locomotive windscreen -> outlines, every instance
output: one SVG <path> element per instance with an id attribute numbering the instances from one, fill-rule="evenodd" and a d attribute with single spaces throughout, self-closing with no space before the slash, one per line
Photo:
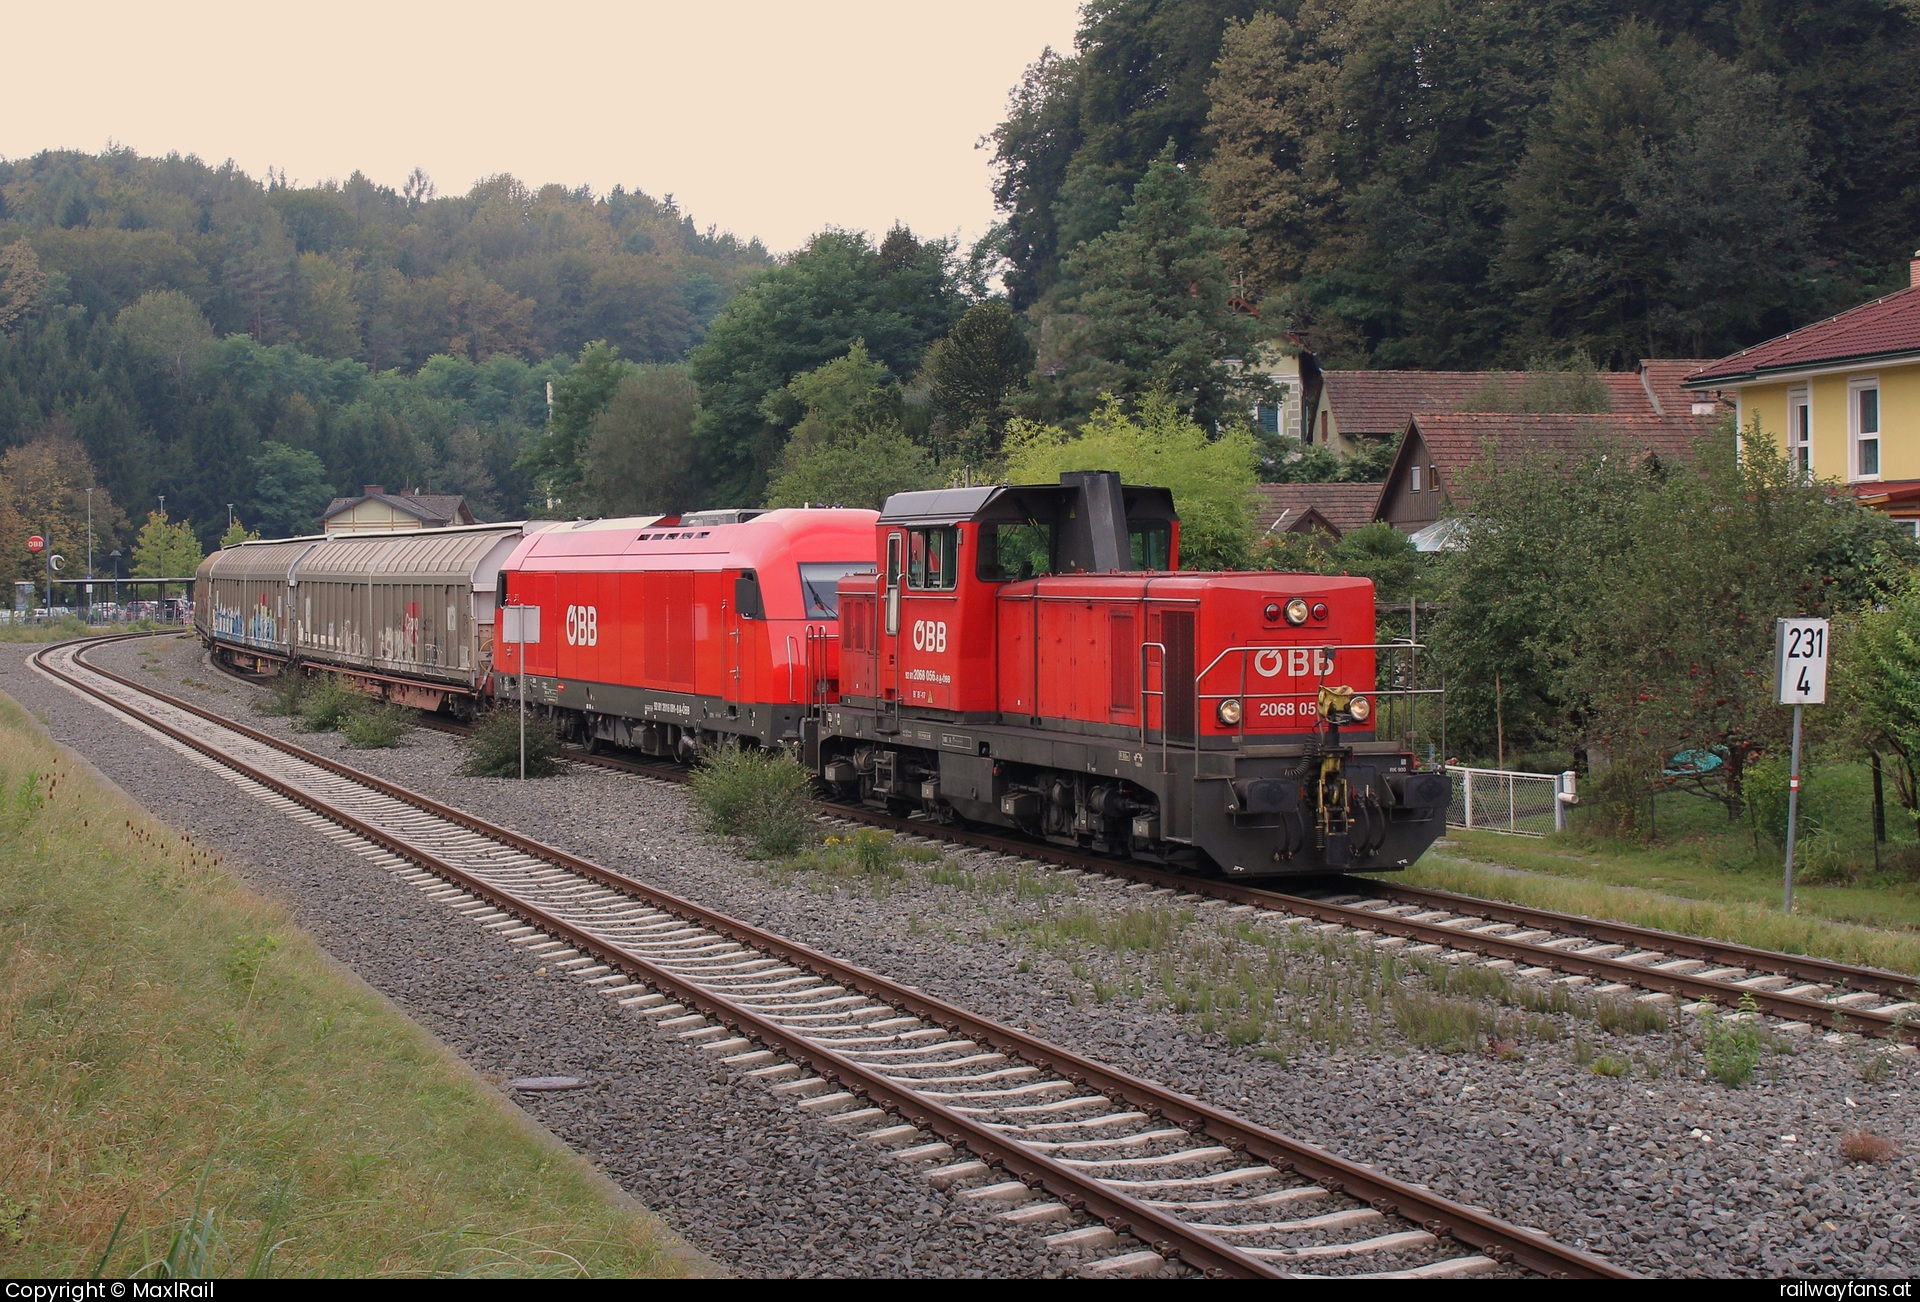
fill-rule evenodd
<path id="1" fill-rule="evenodd" d="M 875 573 L 876 567 L 872 561 L 862 562 L 829 562 L 799 563 L 798 568 L 805 609 L 804 619 L 837 619 L 838 583 L 841 578 L 852 575 Z"/>

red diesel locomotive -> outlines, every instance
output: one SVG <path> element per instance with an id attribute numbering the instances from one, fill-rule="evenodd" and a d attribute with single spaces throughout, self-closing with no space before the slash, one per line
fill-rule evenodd
<path id="1" fill-rule="evenodd" d="M 727 739 L 770 745 L 799 742 L 803 717 L 826 703 L 835 675 L 837 585 L 844 576 L 872 570 L 874 511 L 830 509 L 707 512 L 681 516 L 576 522 L 529 533 L 501 566 L 497 605 L 538 607 L 541 640 L 524 646 L 503 643 L 494 648 L 495 695 L 509 699 L 524 685 L 527 700 L 553 713 L 572 740 L 613 744 L 691 762 L 703 746 Z"/>
<path id="2" fill-rule="evenodd" d="M 502 566 L 498 604 L 540 607 L 542 641 L 496 648 L 497 695 L 524 691 L 575 736 L 688 760 L 726 739 L 797 746 L 807 765 L 840 794 L 930 816 L 998 824 L 1066 843 L 1253 876 L 1405 867 L 1439 836 L 1452 789 L 1446 774 L 1422 769 L 1407 748 L 1374 735 L 1376 656 L 1375 624 L 1370 580 L 1262 573 L 1178 574 L 1178 522 L 1167 490 L 1123 485 L 1114 473 L 1080 473 L 1052 485 L 955 489 L 893 495 L 882 513 L 830 510 L 731 512 L 560 526 L 529 535 Z"/>

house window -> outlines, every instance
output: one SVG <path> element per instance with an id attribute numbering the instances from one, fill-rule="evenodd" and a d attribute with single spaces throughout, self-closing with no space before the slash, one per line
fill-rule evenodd
<path id="1" fill-rule="evenodd" d="M 1422 491 L 1422 472 L 1423 468 L 1419 465 L 1413 465 L 1410 472 L 1410 491 L 1417 493 Z"/>
<path id="2" fill-rule="evenodd" d="M 1438 482 L 1437 467 L 1429 463 L 1428 470 L 1428 478 L 1429 486 L 1432 491 L 1439 491 L 1438 486 Z"/>
<path id="3" fill-rule="evenodd" d="M 1255 408 L 1255 419 L 1257 427 L 1264 434 L 1276 436 L 1280 433 L 1280 411 L 1277 406 L 1261 404 Z"/>
<path id="4" fill-rule="evenodd" d="M 1812 466 L 1810 395 L 1807 387 L 1789 390 L 1788 401 L 1789 455 L 1791 463 L 1803 478 L 1812 478 Z"/>
<path id="5" fill-rule="evenodd" d="M 1852 381 L 1849 386 L 1849 416 L 1854 441 L 1856 478 L 1877 480 L 1881 473 L 1880 446 L 1881 421 L 1880 416 L 1880 393 L 1877 378 Z"/>

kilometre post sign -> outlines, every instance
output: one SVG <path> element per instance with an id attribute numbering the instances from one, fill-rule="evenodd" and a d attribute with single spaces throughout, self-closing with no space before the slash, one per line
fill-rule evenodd
<path id="1" fill-rule="evenodd" d="M 1829 621 L 1822 619 L 1783 619 L 1776 620 L 1776 645 L 1775 650 L 1777 702 L 1784 705 L 1824 704 L 1830 641 Z"/>

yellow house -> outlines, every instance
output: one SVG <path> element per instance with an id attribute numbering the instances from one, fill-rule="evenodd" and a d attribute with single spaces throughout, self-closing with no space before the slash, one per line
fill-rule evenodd
<path id="1" fill-rule="evenodd" d="M 1743 436 L 1753 423 L 1809 475 L 1848 483 L 1861 500 L 1903 521 L 1920 535 L 1920 254 L 1915 254 L 1910 287 L 1722 359 L 1692 374 L 1686 382 L 1689 389 L 1733 398 Z"/>
<path id="2" fill-rule="evenodd" d="M 387 492 L 382 485 L 366 485 L 361 496 L 335 498 L 318 521 L 326 534 L 378 532 L 470 525 L 477 523 L 463 496 L 447 494 L 423 494 L 415 492 Z"/>

